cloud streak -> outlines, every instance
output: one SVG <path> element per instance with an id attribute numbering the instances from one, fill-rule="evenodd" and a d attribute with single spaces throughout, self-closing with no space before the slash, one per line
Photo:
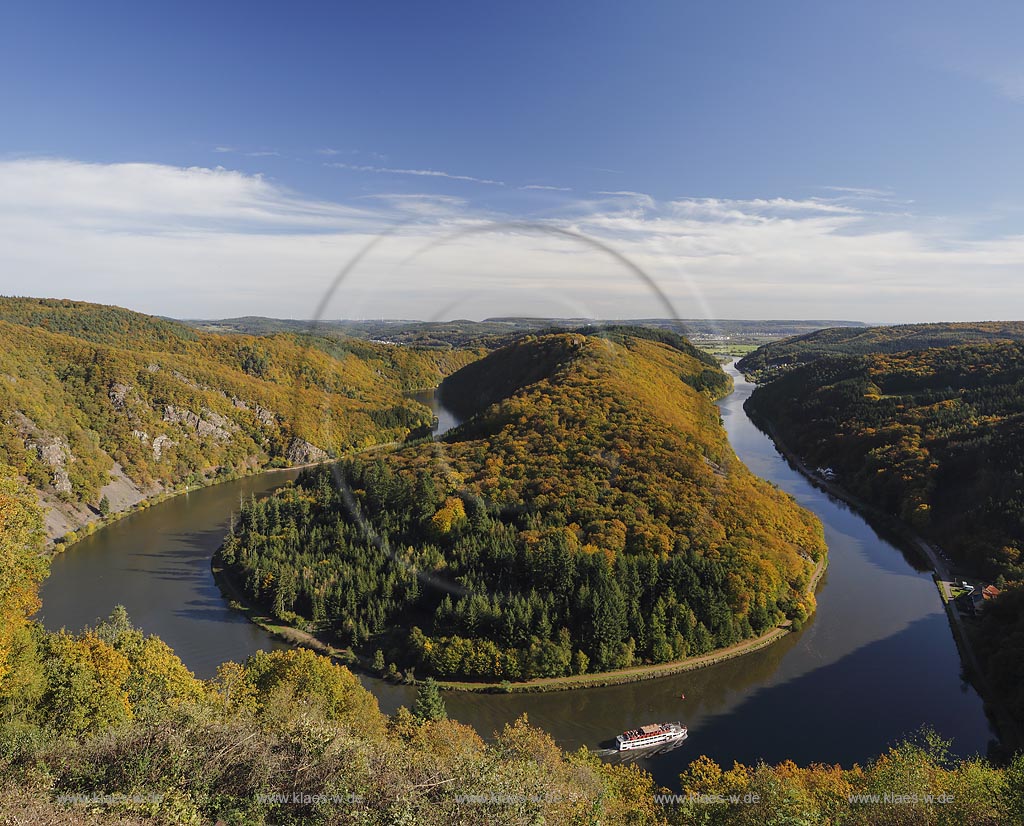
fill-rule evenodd
<path id="1" fill-rule="evenodd" d="M 530 184 L 519 187 L 519 189 L 524 190 L 552 191 L 565 192 L 573 191 L 570 187 L 566 187 L 547 185 Z"/>
<path id="2" fill-rule="evenodd" d="M 452 173 L 431 169 L 417 169 L 386 167 L 367 165 L 361 165 L 333 162 L 325 165 L 335 168 L 361 172 L 440 178 L 451 180 L 504 187 L 506 184 L 502 181 Z"/>

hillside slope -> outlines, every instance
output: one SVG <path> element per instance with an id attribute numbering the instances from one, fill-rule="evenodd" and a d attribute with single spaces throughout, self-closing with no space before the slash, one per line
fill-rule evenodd
<path id="1" fill-rule="evenodd" d="M 967 574 L 997 582 L 1004 592 L 988 606 L 975 641 L 990 683 L 1003 694 L 1018 721 L 1024 721 L 1024 505 L 1024 342 L 938 348 L 890 355 L 827 357 L 793 370 L 756 390 L 746 404 L 753 417 L 770 422 L 778 436 L 812 466 L 832 467 L 838 483 L 858 497 L 911 524 L 920 533 L 941 545 Z"/>
<path id="2" fill-rule="evenodd" d="M 761 384 L 791 369 L 830 355 L 862 355 L 916 351 L 939 347 L 1024 340 L 1024 322 L 1006 322 L 980 322 L 915 324 L 861 328 L 841 327 L 825 329 L 767 344 L 740 360 L 737 365 L 744 374 Z"/>
<path id="3" fill-rule="evenodd" d="M 327 472 L 308 471 L 296 487 L 247 508 L 223 555 L 249 595 L 287 621 L 310 622 L 371 653 L 378 648 L 391 662 L 448 677 L 515 679 L 605 670 L 699 654 L 761 633 L 788 618 L 800 623 L 814 607 L 803 592 L 825 548 L 819 523 L 786 495 L 750 474 L 734 455 L 708 391 L 698 390 L 708 362 L 667 343 L 624 334 L 601 338 L 572 333 L 523 340 L 457 372 L 441 386 L 447 402 L 460 393 L 470 419 L 438 443 L 415 444 L 374 462 L 350 461 L 342 467 L 352 498 L 339 494 Z"/>
<path id="4" fill-rule="evenodd" d="M 57 537 L 108 510 L 119 511 L 165 489 L 272 465 L 304 464 L 361 447 L 398 440 L 431 418 L 428 409 L 404 397 L 405 390 L 437 384 L 440 379 L 477 356 L 466 351 L 429 352 L 362 342 L 315 340 L 286 335 L 263 337 L 210 335 L 183 325 L 117 308 L 68 301 L 0 298 L 0 459 L 27 478 L 48 508 L 47 532 Z"/>

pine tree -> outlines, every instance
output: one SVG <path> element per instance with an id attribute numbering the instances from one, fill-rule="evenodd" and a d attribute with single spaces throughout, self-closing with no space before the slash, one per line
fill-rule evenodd
<path id="1" fill-rule="evenodd" d="M 435 721 L 448 718 L 444 701 L 436 682 L 433 678 L 427 678 L 420 687 L 412 711 L 414 717 L 421 721 Z"/>

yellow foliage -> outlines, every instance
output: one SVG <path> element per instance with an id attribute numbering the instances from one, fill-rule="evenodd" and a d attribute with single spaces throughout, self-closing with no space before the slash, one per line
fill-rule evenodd
<path id="1" fill-rule="evenodd" d="M 41 513 L 34 497 L 25 484 L 18 479 L 12 468 L 0 464 L 0 685 L 9 669 L 8 660 L 14 635 L 39 607 L 38 586 L 48 569 L 42 554 L 43 529 Z"/>
<path id="2" fill-rule="evenodd" d="M 455 497 L 448 497 L 443 505 L 434 515 L 431 519 L 431 524 L 436 531 L 442 534 L 447 534 L 457 525 L 466 520 L 465 508 L 462 499 Z"/>

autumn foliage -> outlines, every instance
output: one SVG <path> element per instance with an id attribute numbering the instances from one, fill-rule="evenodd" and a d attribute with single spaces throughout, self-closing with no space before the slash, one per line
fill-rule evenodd
<path id="1" fill-rule="evenodd" d="M 371 461 L 349 460 L 330 470 L 310 470 L 294 486 L 246 507 L 222 554 L 235 581 L 283 620 L 311 624 L 370 654 L 381 648 L 390 663 L 447 678 L 517 680 L 613 669 L 701 654 L 768 631 L 787 619 L 802 622 L 815 607 L 805 588 L 825 549 L 819 523 L 784 494 L 747 472 L 730 447 L 711 396 L 729 387 L 724 373 L 711 382 L 707 360 L 692 356 L 688 343 L 619 332 L 598 337 L 572 333 L 525 338 L 455 373 L 441 387 L 447 403 L 460 406 L 469 419 L 440 443 L 423 442 Z"/>

